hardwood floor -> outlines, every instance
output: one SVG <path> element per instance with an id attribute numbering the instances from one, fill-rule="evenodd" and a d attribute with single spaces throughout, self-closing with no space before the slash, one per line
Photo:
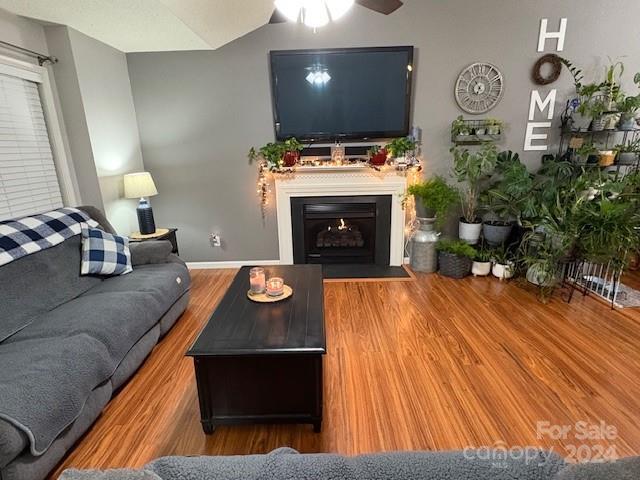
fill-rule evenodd
<path id="1" fill-rule="evenodd" d="M 286 444 L 304 452 L 336 452 L 345 454 L 408 449 L 455 449 L 481 445 L 538 446 L 554 449 L 563 455 L 571 454 L 571 445 L 578 443 L 571 432 L 566 439 L 537 438 L 536 421 L 569 426 L 581 420 L 595 425 L 602 421 L 617 428 L 616 439 L 586 441 L 588 445 L 614 446 L 619 456 L 640 455 L 640 315 L 637 310 L 612 311 L 606 304 L 578 295 L 570 305 L 556 297 L 543 306 L 529 290 L 491 278 L 446 279 L 437 275 L 418 275 L 415 281 L 324 283 L 328 354 L 325 359 L 325 414 L 322 434 L 314 434 L 310 426 L 260 426 L 220 427 L 209 437 L 200 429 L 198 406 L 192 363 L 184 354 L 209 317 L 236 272 L 232 270 L 193 270 L 192 300 L 187 312 L 155 350 L 131 381 L 116 396 L 93 427 L 52 475 L 53 479 L 65 468 L 139 467 L 157 456 L 172 455 L 262 453 Z"/>

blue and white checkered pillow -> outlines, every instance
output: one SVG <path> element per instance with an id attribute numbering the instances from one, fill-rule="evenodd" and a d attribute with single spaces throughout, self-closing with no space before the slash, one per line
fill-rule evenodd
<path id="1" fill-rule="evenodd" d="M 131 257 L 128 238 L 111 234 L 99 229 L 91 228 L 82 227 L 82 254 L 81 275 L 122 275 L 132 272 Z"/>

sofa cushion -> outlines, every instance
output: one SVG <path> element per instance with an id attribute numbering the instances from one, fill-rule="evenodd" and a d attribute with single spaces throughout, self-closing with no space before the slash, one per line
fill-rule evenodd
<path id="1" fill-rule="evenodd" d="M 40 315 L 78 296 L 101 283 L 101 278 L 80 276 L 81 244 L 81 236 L 77 235 L 51 248 L 26 256 L 0 267 L 0 290 L 2 297 L 0 304 L 0 342 L 23 328 Z"/>
<path id="2" fill-rule="evenodd" d="M 24 450 L 28 444 L 28 439 L 25 433 L 10 423 L 6 420 L 0 419 L 0 469 L 6 465 L 19 455 Z"/>
<path id="3" fill-rule="evenodd" d="M 57 437 L 72 423 L 76 420 L 84 407 L 88 397 L 97 386 L 108 380 L 115 368 L 104 345 L 96 339 L 88 335 L 80 334 L 56 338 L 41 338 L 0 344 L 0 401 L 0 416 L 22 430 L 29 439 L 31 452 L 34 456 L 43 454 Z"/>
<path id="4" fill-rule="evenodd" d="M 128 275 L 109 278 L 82 295 L 87 296 L 105 293 L 138 292 L 147 294 L 165 308 L 160 313 L 166 312 L 174 302 L 188 290 L 190 285 L 190 276 L 187 268 L 179 263 L 163 263 L 138 266 Z"/>

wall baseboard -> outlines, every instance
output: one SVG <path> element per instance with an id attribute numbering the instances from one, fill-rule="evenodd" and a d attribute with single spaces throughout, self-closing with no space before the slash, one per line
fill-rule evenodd
<path id="1" fill-rule="evenodd" d="M 263 266 L 280 265 L 280 260 L 243 260 L 239 261 L 220 261 L 190 262 L 186 262 L 188 269 L 222 269 L 239 268 L 243 266 Z"/>

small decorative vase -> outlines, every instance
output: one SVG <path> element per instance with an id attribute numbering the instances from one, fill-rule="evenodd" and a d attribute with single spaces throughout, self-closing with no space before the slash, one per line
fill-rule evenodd
<path id="1" fill-rule="evenodd" d="M 475 276 L 486 276 L 490 274 L 492 265 L 491 262 L 483 262 L 473 261 L 471 273 Z"/>
<path id="2" fill-rule="evenodd" d="M 410 265 L 412 270 L 420 272 L 431 273 L 437 271 L 437 252 L 435 248 L 438 238 L 440 234 L 434 229 L 435 218 L 422 218 L 418 220 L 420 225 L 411 238 L 411 244 Z"/>
<path id="3" fill-rule="evenodd" d="M 461 218 L 459 221 L 459 238 L 467 243 L 474 245 L 478 243 L 480 236 L 482 228 L 482 222 L 470 223 Z"/>
<path id="4" fill-rule="evenodd" d="M 300 158 L 300 152 L 296 151 L 288 151 L 284 153 L 283 158 L 283 166 L 289 168 L 295 166 L 298 162 Z"/>

